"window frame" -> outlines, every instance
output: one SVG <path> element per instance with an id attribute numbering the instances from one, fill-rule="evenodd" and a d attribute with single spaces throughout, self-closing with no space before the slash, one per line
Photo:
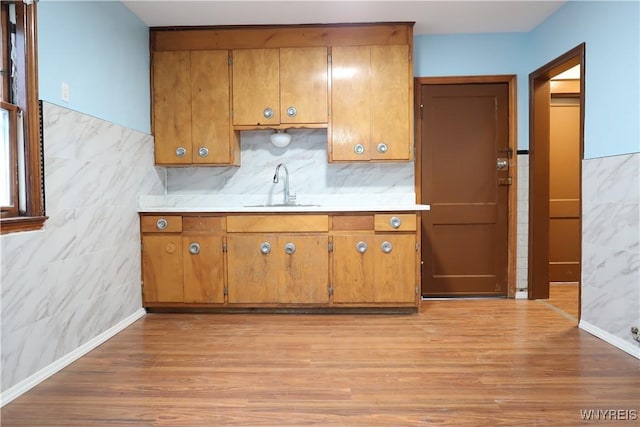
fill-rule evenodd
<path id="1" fill-rule="evenodd" d="M 3 2 L 3 8 L 10 3 L 14 3 L 16 10 L 16 34 L 17 66 L 20 71 L 16 80 L 17 86 L 17 97 L 12 103 L 16 105 L 22 115 L 24 143 L 24 189 L 20 192 L 25 196 L 24 205 L 24 212 L 17 209 L 14 215 L 2 213 L 0 220 L 0 234 L 22 231 L 37 230 L 42 228 L 47 218 L 45 214 L 43 160 L 42 156 L 40 107 L 38 99 L 37 52 L 37 2 L 31 1 L 16 0 Z M 7 64 L 5 49 L 3 49 L 3 70 Z M 6 80 L 3 76 L 3 99 L 7 85 Z M 14 164 L 17 169 L 17 152 L 13 154 Z M 2 43 L 6 42 L 6 32 L 2 34 Z M 2 11 L 3 20 L 8 19 L 8 15 Z"/>

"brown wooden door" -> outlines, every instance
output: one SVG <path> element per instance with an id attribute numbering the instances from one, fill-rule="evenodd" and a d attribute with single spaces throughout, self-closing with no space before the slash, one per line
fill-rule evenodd
<path id="1" fill-rule="evenodd" d="M 279 272 L 278 303 L 301 303 L 305 304 L 329 302 L 328 281 L 328 236 L 310 235 L 283 234 L 278 236 L 276 254 L 280 260 Z M 284 249 L 290 244 L 294 245 L 288 252 Z"/>
<path id="2" fill-rule="evenodd" d="M 294 124 L 303 123 L 328 123 L 328 59 L 326 47 L 311 47 L 309 48 L 280 48 L 280 114 L 281 122 Z M 294 108 L 295 112 L 288 110 Z"/>
<path id="3" fill-rule="evenodd" d="M 194 235 L 182 237 L 183 246 L 184 294 L 184 303 L 224 303 L 224 269 L 222 236 L 208 235 Z"/>
<path id="4" fill-rule="evenodd" d="M 579 97 L 571 98 L 552 98 L 550 115 L 549 190 L 549 282 L 579 282 L 581 273 L 580 260 L 581 233 L 580 226 L 580 113 Z"/>
<path id="5" fill-rule="evenodd" d="M 257 125 L 280 124 L 279 83 L 279 49 L 240 49 L 233 51 L 233 95 L 233 125 Z M 265 112 L 269 108 L 272 115 L 268 118 Z"/>
<path id="6" fill-rule="evenodd" d="M 228 303 L 276 303 L 278 295 L 278 268 L 277 255 L 273 252 L 276 248 L 277 239 L 275 235 L 244 234 L 240 233 L 227 236 L 228 299 Z M 268 244 L 268 251 L 262 252 L 260 247 L 264 244 Z"/>
<path id="7" fill-rule="evenodd" d="M 332 110 L 330 132 L 330 161 L 354 161 L 370 159 L 371 117 L 370 98 L 371 94 L 370 81 L 370 48 L 366 46 L 341 46 L 332 48 L 331 95 Z M 355 148 L 356 144 L 362 144 L 365 150 L 361 153 L 356 153 Z"/>
<path id="8" fill-rule="evenodd" d="M 371 139 L 370 156 L 372 160 L 409 160 L 411 155 L 411 147 L 413 140 L 411 136 L 413 131 L 410 120 L 411 110 L 413 101 L 409 94 L 411 80 L 407 78 L 410 69 L 409 56 L 409 50 L 407 45 L 394 45 L 390 46 L 375 46 L 371 47 L 370 91 L 371 95 Z M 384 144 L 387 149 L 381 149 L 378 144 Z"/>
<path id="9" fill-rule="evenodd" d="M 231 136 L 230 124 L 229 79 L 228 50 L 212 50 L 210 51 L 191 51 L 191 86 L 192 108 L 191 113 L 192 135 L 192 160 L 194 164 L 230 164 L 230 140 Z"/>
<path id="10" fill-rule="evenodd" d="M 333 303 L 363 303 L 372 301 L 373 294 L 375 251 L 375 237 L 373 233 L 357 233 L 355 234 L 342 234 L 333 236 L 333 285 L 334 289 L 333 298 Z"/>
<path id="11" fill-rule="evenodd" d="M 183 275 L 182 242 L 180 234 L 168 234 L 166 235 L 143 235 L 142 240 L 143 246 L 142 259 L 144 302 L 183 302 Z"/>
<path id="12" fill-rule="evenodd" d="M 374 302 L 383 302 L 410 303 L 415 301 L 416 297 L 415 288 L 416 284 L 415 254 L 415 234 L 382 233 L 375 236 L 375 247 L 370 249 L 375 250 L 374 285 L 372 290 Z"/>
<path id="13" fill-rule="evenodd" d="M 508 179 L 509 169 L 497 171 L 497 158 L 508 158 L 509 130 L 508 83 L 475 83 L 471 84 L 426 84 L 421 86 L 421 102 L 423 106 L 423 118 L 421 122 L 421 181 L 422 201 L 431 205 L 431 211 L 422 214 L 422 296 L 506 296 L 508 263 L 508 186 L 499 184 L 499 180 Z"/>
<path id="14" fill-rule="evenodd" d="M 153 53 L 153 128 L 155 144 L 155 161 L 159 164 L 188 164 L 192 162 L 191 109 L 190 62 L 190 52 L 162 52 Z M 177 156 L 176 151 L 179 147 L 187 150 L 183 156 Z"/>

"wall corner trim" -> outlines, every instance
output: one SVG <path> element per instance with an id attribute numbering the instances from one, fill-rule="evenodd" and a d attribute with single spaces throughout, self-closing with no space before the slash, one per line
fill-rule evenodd
<path id="1" fill-rule="evenodd" d="M 15 385 L 0 394 L 0 408 L 4 406 L 28 391 L 40 383 L 72 363 L 111 338 L 144 316 L 146 312 L 144 308 L 140 308 L 132 314 L 104 332 L 89 341 L 71 352 L 62 357 Z"/>
<path id="2" fill-rule="evenodd" d="M 583 320 L 579 321 L 579 328 L 601 339 L 606 342 L 640 360 L 640 347 L 634 345 L 602 329 Z"/>

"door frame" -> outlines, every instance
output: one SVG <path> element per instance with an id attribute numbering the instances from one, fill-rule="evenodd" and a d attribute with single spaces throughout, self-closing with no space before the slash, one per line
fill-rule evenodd
<path id="1" fill-rule="evenodd" d="M 550 150 L 550 81 L 552 77 L 575 66 L 580 64 L 580 114 L 579 147 L 580 156 L 579 175 L 580 200 L 582 201 L 582 161 L 584 157 L 585 66 L 585 42 L 577 46 L 529 74 L 529 232 L 528 255 L 528 299 L 549 299 L 549 189 L 550 172 L 549 168 Z M 580 203 L 580 227 L 582 231 L 582 203 Z M 582 266 L 582 251 L 580 247 L 580 261 Z M 581 285 L 578 292 L 581 299 Z M 578 314 L 580 318 L 580 303 Z"/>
<path id="2" fill-rule="evenodd" d="M 424 85 L 496 83 L 506 83 L 508 87 L 508 107 L 509 111 L 508 126 L 509 130 L 508 145 L 511 152 L 509 163 L 510 172 L 512 183 L 508 191 L 508 251 L 507 274 L 507 298 L 515 298 L 516 292 L 516 272 L 517 216 L 517 132 L 516 85 L 517 79 L 516 75 L 489 75 L 485 76 L 461 76 L 439 77 L 418 77 L 414 79 L 415 116 L 418 120 L 415 120 L 415 183 L 417 203 L 430 203 L 422 200 L 422 190 L 421 186 L 422 168 L 421 156 L 422 152 L 421 139 L 421 123 L 423 116 L 423 104 L 421 99 L 422 87 Z M 421 228 L 419 228 L 417 234 L 419 240 L 421 237 Z"/>

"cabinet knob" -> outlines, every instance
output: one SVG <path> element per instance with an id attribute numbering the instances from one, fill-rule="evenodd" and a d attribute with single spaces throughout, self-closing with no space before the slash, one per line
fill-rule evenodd
<path id="1" fill-rule="evenodd" d="M 168 225 L 168 221 L 164 218 L 161 218 L 156 221 L 156 227 L 158 230 L 162 230 L 166 229 Z"/>
<path id="2" fill-rule="evenodd" d="M 198 155 L 201 157 L 207 157 L 209 153 L 209 149 L 205 147 L 200 147 L 198 151 Z"/>
<path id="3" fill-rule="evenodd" d="M 393 216 L 392 218 L 391 216 L 389 223 L 392 228 L 396 229 L 400 227 L 402 222 L 400 218 L 395 216 Z"/>
<path id="4" fill-rule="evenodd" d="M 356 245 L 356 250 L 360 253 L 364 253 L 367 251 L 368 247 L 367 243 L 363 241 L 359 241 Z"/>
<path id="5" fill-rule="evenodd" d="M 385 153 L 388 151 L 388 147 L 387 144 L 383 143 L 379 143 L 377 146 L 377 151 L 380 153 Z"/>
<path id="6" fill-rule="evenodd" d="M 272 108 L 268 107 L 264 109 L 263 114 L 265 118 L 270 119 L 273 117 L 274 113 Z"/>
<path id="7" fill-rule="evenodd" d="M 294 243 L 292 243 L 290 242 L 285 244 L 284 249 L 285 253 L 289 254 L 290 255 L 296 252 L 296 247 Z"/>
<path id="8" fill-rule="evenodd" d="M 390 242 L 386 241 L 384 241 L 381 246 L 381 248 L 382 252 L 386 253 L 390 253 L 392 250 L 392 245 Z"/>
<path id="9" fill-rule="evenodd" d="M 182 147 L 177 147 L 175 152 L 177 157 L 183 157 L 185 156 L 187 151 L 186 148 Z"/>
<path id="10" fill-rule="evenodd" d="M 364 153 L 365 149 L 364 145 L 362 144 L 356 144 L 354 147 L 354 152 L 359 155 Z"/>
<path id="11" fill-rule="evenodd" d="M 287 116 L 292 118 L 296 116 L 297 114 L 297 110 L 295 107 L 291 106 L 287 109 Z"/>
<path id="12" fill-rule="evenodd" d="M 189 250 L 190 254 L 194 255 L 199 253 L 200 251 L 200 247 L 199 243 L 194 242 L 189 245 Z"/>
<path id="13" fill-rule="evenodd" d="M 260 250 L 262 254 L 269 254 L 271 251 L 271 244 L 268 242 L 263 242 L 260 246 Z"/>

